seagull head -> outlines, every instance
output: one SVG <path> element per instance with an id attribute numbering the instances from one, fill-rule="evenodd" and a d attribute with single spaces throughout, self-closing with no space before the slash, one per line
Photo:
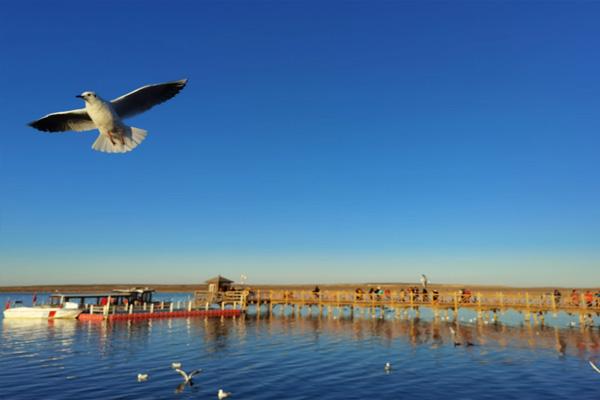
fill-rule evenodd
<path id="1" fill-rule="evenodd" d="M 75 97 L 80 98 L 87 102 L 92 102 L 96 100 L 98 98 L 95 92 L 86 91 Z"/>

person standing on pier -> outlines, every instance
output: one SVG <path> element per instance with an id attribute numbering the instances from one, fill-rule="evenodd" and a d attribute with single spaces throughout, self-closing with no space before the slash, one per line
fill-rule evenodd
<path id="1" fill-rule="evenodd" d="M 319 297 L 320 288 L 319 288 L 317 284 L 313 290 L 313 294 L 316 299 L 320 298 Z"/>
<path id="2" fill-rule="evenodd" d="M 428 283 L 429 283 L 427 278 L 425 274 L 422 274 L 420 280 L 421 284 L 423 289 L 427 289 L 427 287 Z"/>
<path id="3" fill-rule="evenodd" d="M 592 307 L 593 305 L 594 297 L 593 293 L 589 290 L 587 290 L 584 295 L 584 299 L 587 307 Z"/>
<path id="4" fill-rule="evenodd" d="M 579 306 L 580 298 L 578 291 L 575 289 L 573 289 L 571 293 L 571 305 L 574 306 Z"/>
<path id="5" fill-rule="evenodd" d="M 553 296 L 554 294 L 555 304 L 559 305 L 560 303 L 561 296 L 561 292 L 557 289 L 554 289 Z"/>

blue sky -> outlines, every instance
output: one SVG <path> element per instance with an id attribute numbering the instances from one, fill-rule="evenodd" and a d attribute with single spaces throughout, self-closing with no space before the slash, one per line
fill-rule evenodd
<path id="1" fill-rule="evenodd" d="M 0 76 L 3 122 L 0 134 L 0 285 L 103 282 L 196 283 L 219 273 L 235 279 L 245 272 L 251 282 L 315 282 L 416 281 L 423 272 L 434 282 L 527 285 L 597 285 L 600 280 L 600 156 L 600 52 L 600 4 L 589 2 L 248 2 L 60 2 L 23 2 L 5 3 L 0 18 Z M 25 125 L 47 113 L 83 106 L 74 96 L 88 89 L 110 99 L 143 85 L 188 77 L 190 82 L 177 97 L 127 122 L 150 132 L 147 140 L 131 154 L 110 155 L 90 150 L 97 132 L 44 134 Z"/>

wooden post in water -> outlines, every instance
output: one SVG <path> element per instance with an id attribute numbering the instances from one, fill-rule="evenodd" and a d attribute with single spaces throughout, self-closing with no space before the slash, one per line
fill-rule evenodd
<path id="1" fill-rule="evenodd" d="M 529 296 L 528 292 L 525 293 L 526 311 L 526 319 L 529 321 L 531 317 L 530 316 L 530 309 L 529 300 Z"/>
<path id="2" fill-rule="evenodd" d="M 458 316 L 458 294 L 455 290 L 454 295 L 454 317 L 453 315 L 454 320 L 457 320 Z"/>
<path id="3" fill-rule="evenodd" d="M 257 289 L 256 307 L 257 313 L 257 317 L 260 318 L 261 310 L 261 293 L 260 289 Z"/>
<path id="4" fill-rule="evenodd" d="M 372 293 L 371 296 L 371 315 L 375 315 L 375 293 Z"/>
<path id="5" fill-rule="evenodd" d="M 320 316 L 322 313 L 322 295 L 323 295 L 320 291 L 318 294 L 318 310 Z"/>

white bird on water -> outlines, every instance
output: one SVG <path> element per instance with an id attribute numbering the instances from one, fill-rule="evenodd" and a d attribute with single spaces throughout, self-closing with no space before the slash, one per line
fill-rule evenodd
<path id="1" fill-rule="evenodd" d="M 384 367 L 384 371 L 387 373 L 391 372 L 392 368 L 392 367 L 390 362 L 386 362 Z"/>
<path id="2" fill-rule="evenodd" d="M 138 382 L 142 382 L 147 380 L 148 378 L 148 374 L 146 374 L 138 373 L 137 378 Z"/>
<path id="3" fill-rule="evenodd" d="M 233 394 L 230 392 L 226 392 L 221 389 L 219 389 L 217 394 L 218 400 L 219 398 L 221 400 L 229 397 Z"/>
<path id="4" fill-rule="evenodd" d="M 99 130 L 100 134 L 92 146 L 94 150 L 111 153 L 123 153 L 131 151 L 143 141 L 147 134 L 145 130 L 125 125 L 122 120 L 141 113 L 172 98 L 186 86 L 187 79 L 182 80 L 144 86 L 111 101 L 106 101 L 94 92 L 88 91 L 76 96 L 85 101 L 85 108 L 77 109 L 61 112 L 52 113 L 28 124 L 41 131 L 51 132 Z"/>
<path id="5" fill-rule="evenodd" d="M 174 370 L 179 373 L 184 379 L 184 384 L 188 384 L 192 385 L 193 384 L 192 377 L 200 373 L 201 371 L 200 369 L 196 370 L 193 371 L 188 374 L 182 370 L 178 368 Z"/>
<path id="6" fill-rule="evenodd" d="M 173 362 L 171 365 L 173 369 L 180 369 L 182 365 L 180 362 Z"/>

